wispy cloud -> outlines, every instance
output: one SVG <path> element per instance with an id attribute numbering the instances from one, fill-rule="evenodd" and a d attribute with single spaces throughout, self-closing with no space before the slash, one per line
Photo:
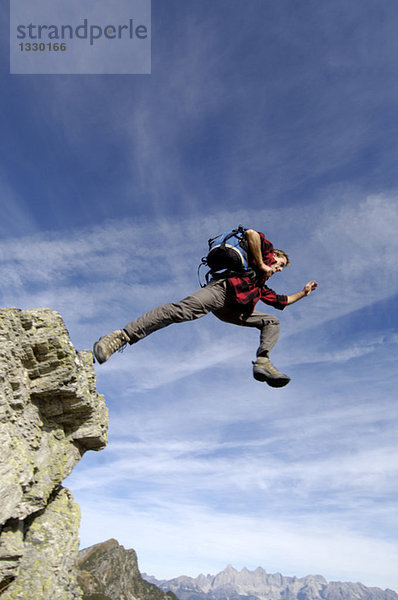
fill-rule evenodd
<path id="1" fill-rule="evenodd" d="M 25 302 L 28 293 L 34 299 L 36 293 L 62 290 L 62 295 L 79 290 L 100 294 L 100 302 L 96 302 L 98 312 L 102 302 L 107 300 L 120 305 L 131 299 L 131 305 L 139 302 L 138 311 L 158 296 L 165 299 L 172 289 L 177 293 L 188 293 L 195 285 L 195 267 L 206 250 L 206 236 L 240 222 L 264 231 L 279 245 L 284 245 L 292 255 L 294 265 L 269 283 L 282 292 L 285 286 L 302 286 L 311 276 L 320 279 L 320 289 L 311 298 L 311 319 L 308 318 L 308 306 L 302 303 L 284 312 L 283 319 L 290 319 L 289 327 L 300 327 L 320 323 L 397 293 L 397 267 L 394 257 L 397 251 L 396 232 L 398 218 L 395 198 L 375 197 L 363 200 L 357 199 L 348 206 L 343 202 L 337 203 L 334 214 L 330 215 L 322 203 L 317 210 L 312 206 L 274 211 L 242 211 L 230 214 L 220 212 L 202 219 L 199 228 L 196 219 L 182 221 L 177 224 L 171 218 L 137 224 L 127 221 L 114 221 L 102 226 L 71 231 L 61 234 L 47 233 L 0 243 L 2 289 L 6 301 L 12 296 L 22 296 Z M 294 222 L 296 227 L 285 230 L 285 224 Z M 316 216 L 316 225 L 312 226 L 311 215 Z"/>
<path id="2" fill-rule="evenodd" d="M 125 407 L 111 425 L 111 441 L 103 465 L 77 468 L 71 479 L 72 490 L 87 500 L 93 486 L 100 487 L 104 500 L 111 502 L 115 491 L 140 510 L 157 513 L 161 504 L 175 515 L 183 506 L 194 506 L 199 513 L 204 510 L 222 522 L 226 512 L 238 520 L 250 510 L 253 521 L 280 520 L 282 516 L 305 527 L 315 522 L 324 523 L 338 522 L 340 531 L 357 531 L 377 539 L 381 528 L 387 525 L 391 535 L 396 526 L 394 502 L 398 464 L 389 399 L 376 405 L 368 404 L 319 408 L 315 413 L 301 412 L 296 405 L 296 414 L 288 415 L 294 404 L 289 402 L 282 409 L 272 402 L 256 406 L 255 402 L 238 403 L 241 390 L 236 390 L 236 398 L 219 399 L 218 411 L 210 409 L 213 399 L 203 394 L 203 406 L 196 406 L 186 397 L 154 406 L 139 406 L 139 401 L 129 408 Z M 224 431 L 231 430 L 231 441 L 226 441 Z M 268 541 L 276 542 L 268 532 Z M 154 482 L 153 488 L 147 485 L 148 481 Z M 237 428 L 232 436 L 234 424 Z"/>
<path id="3" fill-rule="evenodd" d="M 269 236 L 274 230 L 277 245 L 285 245 L 292 256 L 293 265 L 269 283 L 281 293 L 296 291 L 310 278 L 318 278 L 321 287 L 309 298 L 277 315 L 282 319 L 282 335 L 294 335 L 351 312 L 397 292 L 396 237 L 393 233 L 398 225 L 394 198 L 380 197 L 357 201 L 355 205 L 337 204 L 333 216 L 320 204 L 316 226 L 312 227 L 310 217 L 313 207 L 254 213 L 250 209 L 233 215 L 220 212 L 203 218 L 199 229 L 195 219 L 175 223 L 170 219 L 161 219 L 156 222 L 135 224 L 130 221 L 112 221 L 104 225 L 60 234 L 51 233 L 0 242 L 2 303 L 20 307 L 47 306 L 61 313 L 78 347 L 91 347 L 92 341 L 107 332 L 121 326 L 153 306 L 183 297 L 198 286 L 195 276 L 195 267 L 206 250 L 206 236 L 240 222 L 266 230 Z M 134 373 L 133 390 L 153 389 L 207 369 L 217 364 L 238 367 L 242 360 L 252 360 L 257 344 L 256 332 L 226 326 L 209 317 L 199 324 L 181 327 L 172 334 L 156 334 L 156 343 L 140 347 L 139 353 L 141 368 Z M 356 341 L 317 354 L 317 348 L 303 347 L 296 356 L 288 347 L 285 362 L 342 361 L 375 351 L 386 340 L 381 336 L 376 339 Z M 105 368 L 110 372 L 131 371 L 130 352 L 121 360 L 113 359 Z M 193 332 L 196 339 L 187 352 L 187 339 Z M 297 229 L 285 231 L 285 222 L 295 222 Z M 155 362 L 157 375 L 153 378 L 151 366 Z M 170 339 L 178 342 L 170 347 Z"/>

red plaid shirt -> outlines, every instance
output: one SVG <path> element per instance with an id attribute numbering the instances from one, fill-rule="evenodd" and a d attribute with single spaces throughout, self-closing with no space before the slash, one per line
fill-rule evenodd
<path id="1" fill-rule="evenodd" d="M 241 277 L 237 276 L 231 277 L 227 279 L 228 284 L 231 291 L 233 299 L 237 304 L 241 305 L 245 312 L 252 313 L 258 301 L 260 300 L 267 304 L 271 305 L 280 310 L 283 310 L 287 304 L 287 296 L 278 294 L 264 284 L 269 279 L 265 274 L 261 274 L 255 278 L 248 276 Z M 259 232 L 261 240 L 261 249 L 263 260 L 267 265 L 271 265 L 274 260 L 273 251 L 273 244 L 265 238 L 264 234 Z M 255 260 L 251 257 L 249 252 L 249 263 L 251 267 L 256 268 Z"/>

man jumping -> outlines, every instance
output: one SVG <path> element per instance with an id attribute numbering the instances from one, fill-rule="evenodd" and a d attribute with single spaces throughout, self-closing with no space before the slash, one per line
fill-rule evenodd
<path id="1" fill-rule="evenodd" d="M 256 380 L 265 382 L 272 387 L 283 387 L 290 381 L 289 377 L 279 371 L 270 361 L 269 354 L 279 338 L 280 328 L 279 318 L 255 310 L 256 303 L 260 300 L 281 310 L 310 294 L 318 285 L 316 281 L 309 281 L 302 290 L 291 295 L 278 295 L 264 284 L 274 274 L 283 270 L 290 262 L 287 254 L 283 250 L 274 249 L 272 243 L 265 238 L 264 234 L 247 228 L 244 233 L 247 243 L 248 262 L 251 269 L 251 274 L 231 274 L 225 273 L 219 277 L 214 277 L 207 285 L 180 301 L 159 306 L 130 322 L 122 329 L 117 330 L 102 337 L 93 345 L 93 354 L 100 365 L 108 360 L 110 356 L 128 344 L 134 344 L 150 334 L 171 324 L 194 320 L 211 312 L 220 320 L 242 326 L 257 328 L 260 332 L 260 344 L 257 351 L 257 357 L 253 365 L 253 375 Z"/>

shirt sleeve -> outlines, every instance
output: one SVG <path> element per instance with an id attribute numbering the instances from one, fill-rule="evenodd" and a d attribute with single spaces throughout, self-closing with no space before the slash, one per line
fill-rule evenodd
<path id="1" fill-rule="evenodd" d="M 265 303 L 271 305 L 280 310 L 283 310 L 287 305 L 287 296 L 278 294 L 271 289 L 265 285 L 262 287 L 260 299 Z"/>

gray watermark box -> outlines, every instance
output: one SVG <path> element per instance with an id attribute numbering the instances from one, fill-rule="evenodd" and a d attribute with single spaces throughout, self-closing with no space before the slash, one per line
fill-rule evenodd
<path id="1" fill-rule="evenodd" d="M 149 74 L 151 70 L 151 0 L 10 0 L 10 73 L 15 74 Z"/>

